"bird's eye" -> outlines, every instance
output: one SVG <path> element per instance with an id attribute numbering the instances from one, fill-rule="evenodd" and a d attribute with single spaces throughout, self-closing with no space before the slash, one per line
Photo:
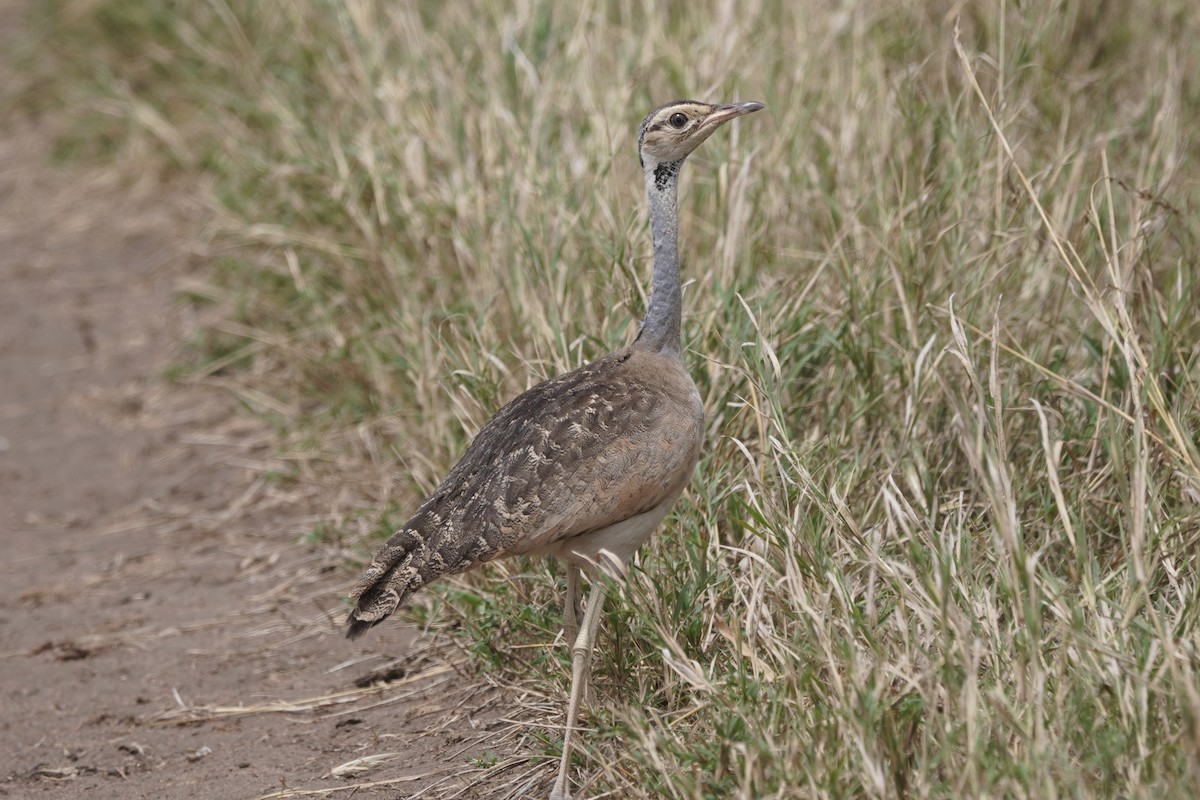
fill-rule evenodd
<path id="1" fill-rule="evenodd" d="M 678 129 L 682 128 L 686 124 L 688 119 L 686 115 L 680 112 L 677 112 L 670 117 L 669 121 L 672 126 Z"/>

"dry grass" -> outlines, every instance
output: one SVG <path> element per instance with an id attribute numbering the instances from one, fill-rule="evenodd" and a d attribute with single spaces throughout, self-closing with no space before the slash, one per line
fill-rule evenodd
<path id="1" fill-rule="evenodd" d="M 856 6 L 720 2 L 654 9 L 623 2 L 581 4 L 257 3 L 247 7 L 99 0 L 47 13 L 63 50 L 32 74 L 38 97 L 77 105 L 79 123 L 63 150 L 119 152 L 166 170 L 203 170 L 212 175 L 219 284 L 191 288 L 189 299 L 230 308 L 226 321 L 206 332 L 191 374 L 221 380 L 280 428 L 303 480 L 347 481 L 344 507 L 361 502 L 369 529 L 386 530 L 441 476 L 492 410 L 521 389 L 625 342 L 643 306 L 649 265 L 632 131 L 647 108 L 676 96 L 764 101 L 770 109 L 709 142 L 684 172 L 685 338 L 710 419 L 707 452 L 689 492 L 608 609 L 581 778 L 590 793 L 629 797 L 1191 797 L 1200 778 L 1196 552 L 1200 542 L 1197 353 L 1200 21 L 1188 2 L 1022 4 L 919 2 Z M 543 565 L 518 563 L 444 586 L 417 614 L 461 614 L 477 655 L 515 673 L 567 681 L 558 655 L 540 646 L 555 627 L 557 587 Z M 342 517 L 323 531 L 333 541 L 355 526 Z M 86 40 L 89 60 L 73 73 L 75 46 Z"/>

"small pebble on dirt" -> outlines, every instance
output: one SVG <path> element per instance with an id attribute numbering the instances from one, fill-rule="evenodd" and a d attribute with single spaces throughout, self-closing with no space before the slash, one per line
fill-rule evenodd
<path id="1" fill-rule="evenodd" d="M 202 747 L 187 754 L 186 758 L 190 762 L 196 762 L 213 752 L 211 748 L 207 746 L 202 746 Z"/>

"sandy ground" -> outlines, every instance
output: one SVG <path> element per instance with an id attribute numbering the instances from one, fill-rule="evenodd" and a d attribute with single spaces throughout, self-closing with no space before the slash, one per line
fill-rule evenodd
<path id="1" fill-rule="evenodd" d="M 184 249 L 205 216 L 186 188 L 82 167 L 51 168 L 46 132 L 33 122 L 8 121 L 0 127 L 0 542 L 0 797 L 178 798 L 335 797 L 519 797 L 546 792 L 554 765 L 528 756 L 527 721 L 511 720 L 511 695 L 472 673 L 453 645 L 395 622 L 355 645 L 342 638 L 343 594 L 354 579 L 344 552 L 304 542 L 304 535 L 324 519 L 319 491 L 278 490 L 266 476 L 276 464 L 270 432 L 238 406 L 234 393 L 209 385 L 173 385 L 160 378 L 195 323 L 171 295 L 182 280 L 202 280 L 207 263 Z M 334 769 L 364 758 L 377 760 L 373 767 L 337 776 Z"/>

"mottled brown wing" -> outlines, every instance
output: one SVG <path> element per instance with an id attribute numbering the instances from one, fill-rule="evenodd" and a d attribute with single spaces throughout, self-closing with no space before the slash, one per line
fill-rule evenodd
<path id="1" fill-rule="evenodd" d="M 506 405 L 484 426 L 452 471 L 405 525 L 383 546 L 354 589 L 357 605 L 351 613 L 348 635 L 354 638 L 389 615 L 422 586 L 440 576 L 461 571 L 497 557 L 539 551 L 556 540 L 596 530 L 658 506 L 677 485 L 676 474 L 682 457 L 671 457 L 671 417 L 678 412 L 676 400 L 642 375 L 629 375 L 630 351 L 619 352 L 533 387 Z"/>

